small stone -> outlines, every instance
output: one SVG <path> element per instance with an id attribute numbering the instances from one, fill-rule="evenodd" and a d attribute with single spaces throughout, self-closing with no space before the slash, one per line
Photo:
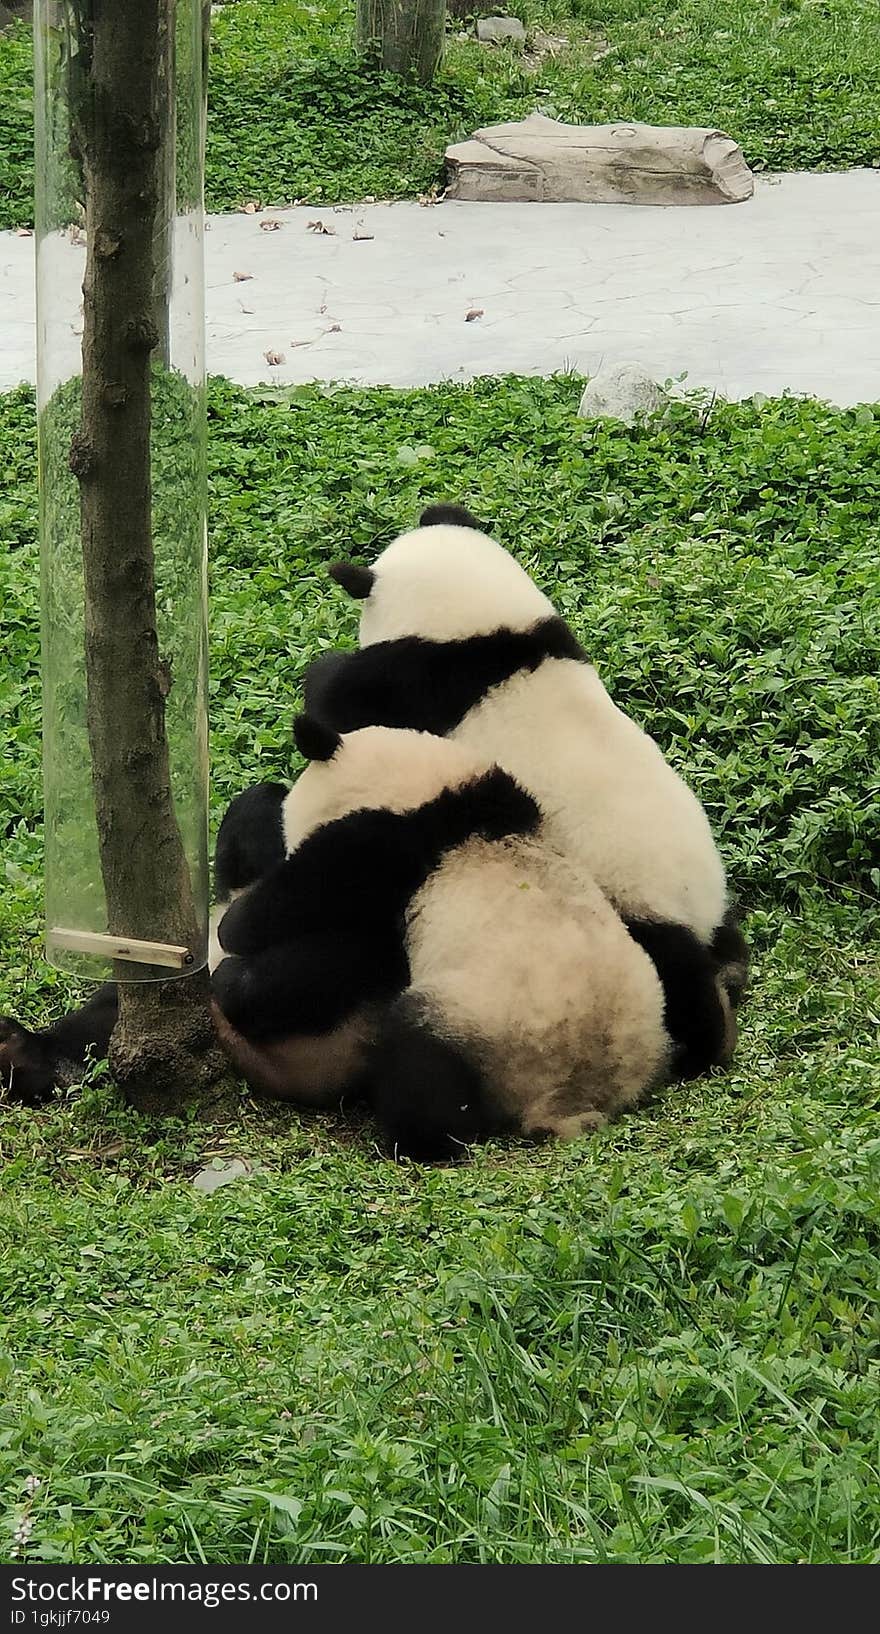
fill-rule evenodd
<path id="1" fill-rule="evenodd" d="M 480 42 L 486 44 L 499 44 L 507 40 L 511 40 L 522 43 L 526 38 L 526 31 L 524 25 L 518 18 L 506 16 L 491 16 L 477 21 L 477 37 Z"/>
<path id="2" fill-rule="evenodd" d="M 631 426 L 638 418 L 656 413 L 669 401 L 664 391 L 638 364 L 624 364 L 605 365 L 589 381 L 583 393 L 578 412 L 581 417 L 597 419 L 614 419 Z"/>
<path id="3" fill-rule="evenodd" d="M 609 363 L 596 373 L 586 387 L 578 411 L 584 420 L 621 420 L 626 425 L 634 425 L 641 416 L 656 412 L 669 400 L 664 391 L 638 363 Z"/>
<path id="4" fill-rule="evenodd" d="M 239 1159 L 233 1159 L 227 1162 L 219 1161 L 206 1166 L 195 1175 L 192 1182 L 194 1188 L 209 1195 L 219 1188 L 251 1173 L 250 1165 Z"/>

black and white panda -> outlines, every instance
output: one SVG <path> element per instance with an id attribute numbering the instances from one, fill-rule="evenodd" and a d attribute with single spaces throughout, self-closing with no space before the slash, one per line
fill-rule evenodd
<path id="1" fill-rule="evenodd" d="M 676 1048 L 664 1021 L 664 994 L 653 961 L 633 939 L 596 884 L 547 844 L 539 804 L 506 772 L 463 743 L 407 730 L 365 728 L 343 737 L 305 717 L 296 725 L 297 742 L 311 761 L 284 801 L 285 861 L 234 902 L 218 927 L 221 945 L 230 956 L 214 972 L 220 1007 L 235 1027 L 260 1041 L 313 1023 L 314 1006 L 376 997 L 382 982 L 398 990 L 374 1011 L 375 1033 L 366 1054 L 366 1089 L 387 1139 L 397 1150 L 422 1159 L 453 1156 L 472 1141 L 500 1131 L 573 1137 L 597 1127 L 671 1073 Z"/>
<path id="2" fill-rule="evenodd" d="M 690 1076 L 729 1058 L 735 1038 L 735 1011 L 745 983 L 748 953 L 728 900 L 724 870 L 703 808 L 653 740 L 612 702 L 595 669 L 566 625 L 520 565 L 459 506 L 433 506 L 423 513 L 419 528 L 401 535 L 370 568 L 340 562 L 330 572 L 362 604 L 359 652 L 328 654 L 306 676 L 306 710 L 342 733 L 373 723 L 441 733 L 501 764 L 536 798 L 546 817 L 548 837 L 583 876 L 593 878 L 655 961 L 666 991 L 670 1023 L 679 1045 L 681 1071 Z M 726 1022 L 721 1036 L 712 1017 L 695 1012 L 692 992 L 693 970 L 702 959 L 716 974 Z"/>

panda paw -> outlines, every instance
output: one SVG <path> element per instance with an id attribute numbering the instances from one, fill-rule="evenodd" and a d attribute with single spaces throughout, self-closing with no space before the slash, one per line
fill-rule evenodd
<path id="1" fill-rule="evenodd" d="M 216 966 L 211 978 L 212 994 L 225 1018 L 234 1026 L 241 1021 L 246 1010 L 249 984 L 247 962 L 242 958 L 235 956 L 227 956 Z"/>
<path id="2" fill-rule="evenodd" d="M 39 1105 L 51 1097 L 56 1086 L 56 1060 L 51 1047 L 38 1035 L 21 1026 L 12 1017 L 0 1017 L 0 1097 L 33 1106 Z"/>

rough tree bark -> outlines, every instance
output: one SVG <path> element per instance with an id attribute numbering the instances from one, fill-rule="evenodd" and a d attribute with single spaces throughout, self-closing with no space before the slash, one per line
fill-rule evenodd
<path id="1" fill-rule="evenodd" d="M 431 83 L 442 57 L 444 43 L 446 0 L 357 0 L 356 23 L 356 41 L 361 51 L 378 59 L 383 68 L 426 85 Z"/>
<path id="2" fill-rule="evenodd" d="M 162 71 L 173 0 L 74 0 L 82 69 L 81 92 L 71 110 L 71 130 L 85 181 L 87 260 L 84 287 L 82 418 L 70 450 L 70 466 L 79 483 L 84 577 L 88 725 L 101 861 L 110 933 L 190 945 L 198 932 L 190 878 L 172 802 L 164 703 L 173 680 L 159 654 L 151 510 L 151 357 L 160 339 L 155 316 L 156 212 L 161 208 L 164 161 Z M 128 1098 L 143 1108 L 163 1109 L 225 1093 L 229 1069 L 212 1030 L 207 974 L 203 973 L 166 983 L 120 983 L 119 1019 L 111 1041 L 110 1068 Z"/>

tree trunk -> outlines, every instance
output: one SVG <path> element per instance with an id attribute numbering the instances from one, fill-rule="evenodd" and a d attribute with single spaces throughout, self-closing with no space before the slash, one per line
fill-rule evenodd
<path id="1" fill-rule="evenodd" d="M 174 0 L 76 0 L 83 80 L 70 116 L 85 181 L 87 250 L 84 296 L 82 419 L 70 449 L 70 467 L 79 482 L 84 576 L 87 715 L 102 874 L 111 934 L 192 946 L 199 937 L 190 876 L 172 801 L 164 703 L 174 679 L 159 653 L 152 528 L 151 445 L 151 357 L 161 338 L 155 314 L 157 217 L 166 204 L 167 104 L 162 88 Z M 226 1077 L 225 1061 L 212 1033 L 206 972 L 169 983 L 120 982 L 119 1020 L 111 1042 L 110 1063 L 126 1095 L 138 1105 L 165 1109 L 203 1095 Z"/>
<path id="2" fill-rule="evenodd" d="M 445 0 L 357 0 L 356 37 L 359 50 L 376 58 L 384 69 L 426 85 L 431 83 L 442 58 L 445 27 Z"/>

